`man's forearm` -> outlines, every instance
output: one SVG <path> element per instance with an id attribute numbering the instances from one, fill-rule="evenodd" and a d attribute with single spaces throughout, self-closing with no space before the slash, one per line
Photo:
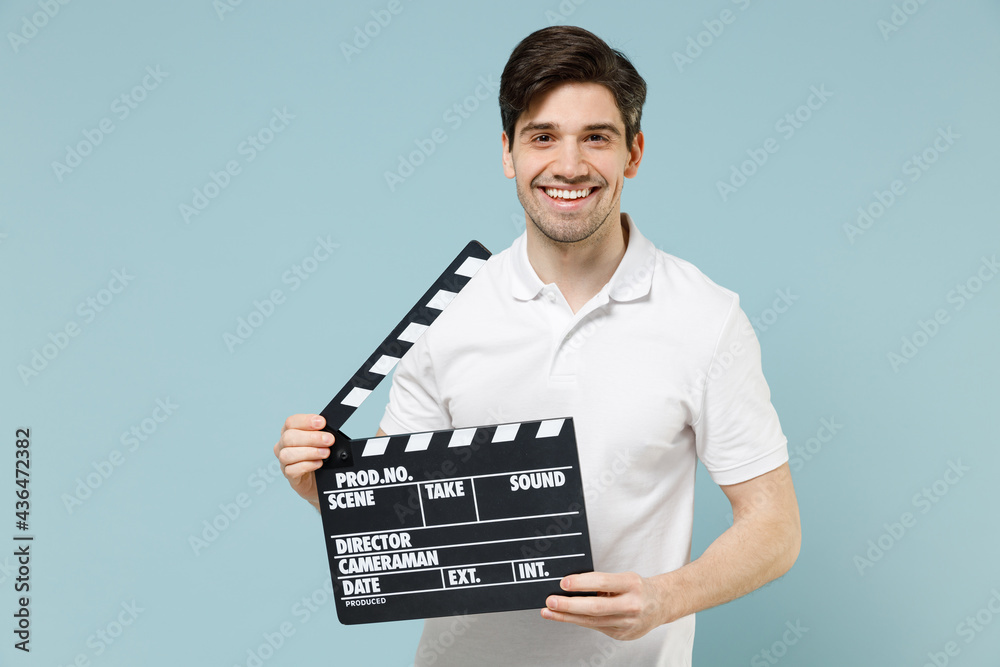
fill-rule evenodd
<path id="1" fill-rule="evenodd" d="M 759 513 L 751 513 L 743 518 L 737 518 L 733 525 L 715 540 L 700 557 L 678 570 L 652 577 L 663 605 L 664 622 L 671 622 L 685 616 L 725 603 L 742 596 L 785 574 L 796 560 L 800 544 L 798 517 L 774 517 Z"/>
<path id="2" fill-rule="evenodd" d="M 735 524 L 716 539 L 699 558 L 678 570 L 655 577 L 661 589 L 661 594 L 671 602 L 666 606 L 673 618 L 668 618 L 666 622 L 722 604 L 747 594 L 786 573 L 794 562 L 798 552 L 798 539 L 793 540 L 784 529 L 775 526 L 764 530 L 743 521 L 743 525 Z"/>

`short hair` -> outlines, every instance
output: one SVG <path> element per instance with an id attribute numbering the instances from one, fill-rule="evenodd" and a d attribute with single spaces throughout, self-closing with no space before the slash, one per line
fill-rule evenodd
<path id="1" fill-rule="evenodd" d="M 626 147 L 631 148 L 633 140 L 640 130 L 641 113 L 646 94 L 646 83 L 626 56 L 589 31 L 575 26 L 553 26 L 535 31 L 522 40 L 513 50 L 501 75 L 499 101 L 503 129 L 512 145 L 516 122 L 535 96 L 565 82 L 591 82 L 605 86 L 612 93 L 625 125 Z"/>

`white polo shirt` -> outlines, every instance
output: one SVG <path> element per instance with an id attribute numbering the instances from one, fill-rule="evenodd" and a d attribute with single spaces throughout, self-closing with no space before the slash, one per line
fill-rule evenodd
<path id="1" fill-rule="evenodd" d="M 628 248 L 610 281 L 575 315 L 555 284 L 543 284 L 528 262 L 525 233 L 489 260 L 397 365 L 381 429 L 393 434 L 570 416 L 574 418 L 595 570 L 607 572 L 634 571 L 646 577 L 678 569 L 690 561 L 696 462 L 701 459 L 716 484 L 737 484 L 774 469 L 788 460 L 786 443 L 762 373 L 758 341 L 735 293 L 716 285 L 691 264 L 655 248 L 623 212 L 629 231 Z M 474 615 L 461 624 L 450 618 L 427 619 L 415 665 L 585 665 L 598 664 L 690 666 L 695 615 L 655 629 L 637 641 L 618 642 L 594 630 L 543 619 L 538 610 Z M 446 636 L 455 642 L 443 649 Z"/>

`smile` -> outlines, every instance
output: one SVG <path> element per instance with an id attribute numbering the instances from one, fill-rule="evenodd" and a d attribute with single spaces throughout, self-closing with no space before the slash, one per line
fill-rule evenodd
<path id="1" fill-rule="evenodd" d="M 549 188 L 541 188 L 551 199 L 574 200 L 586 198 L 599 188 L 595 187 L 578 189 L 566 189 L 547 187 Z"/>

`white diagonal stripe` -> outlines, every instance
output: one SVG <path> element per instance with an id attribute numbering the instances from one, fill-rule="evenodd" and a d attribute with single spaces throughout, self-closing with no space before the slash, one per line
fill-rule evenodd
<path id="1" fill-rule="evenodd" d="M 418 433 L 410 436 L 404 451 L 406 452 L 417 451 L 423 451 L 427 450 L 431 439 L 432 433 Z"/>
<path id="2" fill-rule="evenodd" d="M 474 276 L 487 260 L 471 257 L 470 257 L 465 260 L 455 272 L 456 274 L 468 277 Z"/>
<path id="3" fill-rule="evenodd" d="M 514 440 L 518 431 L 520 424 L 516 423 L 511 424 L 506 424 L 498 426 L 491 442 L 508 442 Z"/>
<path id="4" fill-rule="evenodd" d="M 565 419 L 554 419 L 544 421 L 540 424 L 537 436 L 539 438 L 557 436 L 560 432 Z"/>
<path id="5" fill-rule="evenodd" d="M 373 373 L 379 374 L 384 376 L 388 374 L 400 360 L 399 358 L 393 357 L 386 355 L 382 355 L 380 358 L 369 370 Z"/>
<path id="6" fill-rule="evenodd" d="M 341 404 L 356 407 L 360 406 L 362 402 L 366 399 L 371 392 L 371 390 L 362 389 L 355 386 L 343 400 Z"/>
<path id="7" fill-rule="evenodd" d="M 410 323 L 399 336 L 397 339 L 412 343 L 415 343 L 422 335 L 429 326 L 416 323 Z"/>
<path id="8" fill-rule="evenodd" d="M 384 454 L 390 437 L 381 437 L 367 440 L 361 456 L 380 456 Z"/>
<path id="9" fill-rule="evenodd" d="M 470 445 L 477 429 L 475 428 L 467 428 L 465 429 L 459 429 L 454 431 L 450 441 L 448 447 L 457 447 Z"/>
<path id="10" fill-rule="evenodd" d="M 439 290 L 426 305 L 428 308 L 432 308 L 438 310 L 442 310 L 450 304 L 451 302 L 457 295 L 456 293 L 445 290 Z"/>

